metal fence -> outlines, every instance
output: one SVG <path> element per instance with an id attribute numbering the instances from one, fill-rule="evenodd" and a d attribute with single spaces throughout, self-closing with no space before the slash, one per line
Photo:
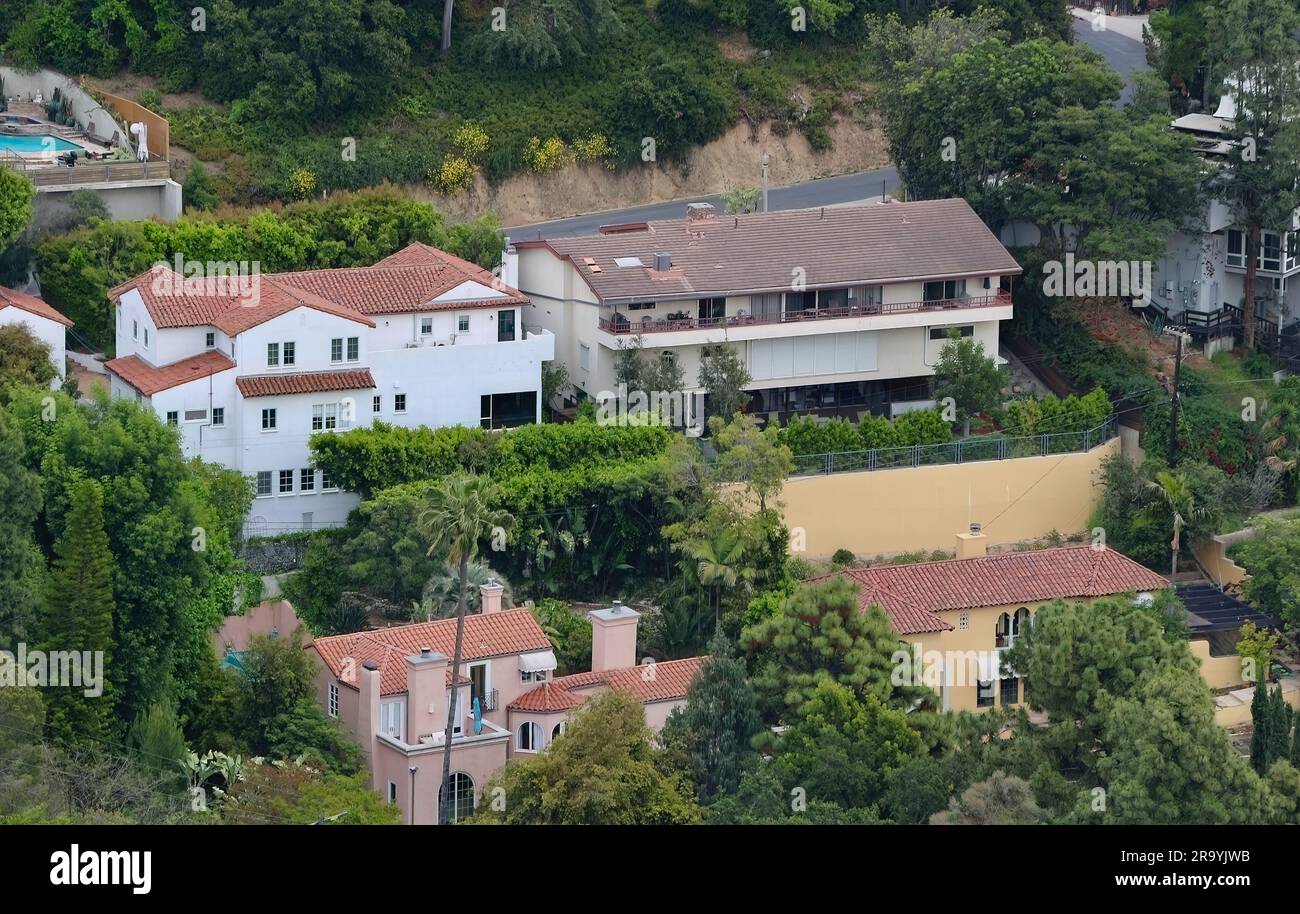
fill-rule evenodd
<path id="1" fill-rule="evenodd" d="M 963 463 L 1080 452 L 1086 452 L 1111 440 L 1117 434 L 1115 420 L 1113 416 L 1103 424 L 1085 431 L 1019 436 L 988 435 L 963 439 L 941 444 L 840 452 L 795 456 L 793 476 L 800 476 Z"/>

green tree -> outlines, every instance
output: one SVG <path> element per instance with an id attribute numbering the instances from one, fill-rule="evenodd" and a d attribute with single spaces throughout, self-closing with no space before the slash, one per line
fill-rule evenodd
<path id="1" fill-rule="evenodd" d="M 47 652 L 77 651 L 87 658 L 101 651 L 103 678 L 101 695 L 86 695 L 86 687 L 69 685 L 48 689 L 47 722 L 51 736 L 60 743 L 93 745 L 114 735 L 114 689 L 106 673 L 113 671 L 115 602 L 112 582 L 113 558 L 104 528 L 104 495 L 100 484 L 85 478 L 71 488 L 65 527 L 55 546 L 55 561 L 47 582 L 41 648 Z"/>
<path id="2" fill-rule="evenodd" d="M 273 638 L 265 635 L 253 635 L 242 658 L 243 671 L 238 719 L 241 734 L 248 745 L 257 755 L 269 752 L 268 724 L 278 716 L 313 695 L 315 668 L 311 655 L 303 649 L 300 636 L 296 632 L 292 635 Z"/>
<path id="3" fill-rule="evenodd" d="M 430 554 L 446 552 L 448 562 L 458 568 L 459 590 L 456 614 L 457 624 L 451 670 L 460 671 L 463 653 L 464 618 L 467 608 L 468 565 L 477 557 L 480 542 L 490 536 L 503 538 L 514 520 L 510 514 L 496 507 L 501 497 L 499 486 L 485 478 L 462 473 L 449 478 L 429 493 L 428 505 L 419 518 L 420 529 L 428 541 Z M 453 677 L 444 737 L 443 768 L 440 791 L 439 814 L 440 822 L 445 825 L 450 814 L 449 792 L 451 771 L 450 759 L 459 685 L 459 674 Z"/>
<path id="4" fill-rule="evenodd" d="M 485 795 L 492 795 L 497 787 L 504 789 L 504 809 L 485 804 L 476 814 L 475 821 L 497 824 L 551 824 L 654 825 L 698 823 L 702 817 L 684 777 L 664 772 L 645 722 L 643 706 L 622 692 L 613 691 L 589 699 L 570 722 L 564 736 L 537 757 L 512 762 L 485 787 Z"/>
<path id="5" fill-rule="evenodd" d="M 361 749 L 339 722 L 327 716 L 316 701 L 310 698 L 299 698 L 292 706 L 283 709 L 264 724 L 266 752 L 271 758 L 300 760 L 307 765 L 331 774 L 351 775 L 356 773 L 364 766 L 365 756 Z"/>
<path id="6" fill-rule="evenodd" d="M 1257 627 L 1253 621 L 1247 619 L 1240 627 L 1236 653 L 1242 659 L 1243 680 L 1263 685 L 1272 679 L 1271 670 L 1273 653 L 1279 641 L 1279 636 L 1267 629 Z"/>
<path id="7" fill-rule="evenodd" d="M 301 764 L 251 764 L 244 767 L 244 779 L 230 788 L 228 798 L 220 805 L 221 821 L 233 824 L 400 824 L 400 811 L 396 804 L 390 804 L 372 788 L 368 772 L 347 777 L 327 774 Z"/>
<path id="8" fill-rule="evenodd" d="M 35 190 L 32 184 L 23 174 L 8 168 L 0 168 L 0 252 L 20 237 L 32 219 L 32 206 Z"/>
<path id="9" fill-rule="evenodd" d="M 186 176 L 183 187 L 183 195 L 186 205 L 186 209 L 199 210 L 209 210 L 215 208 L 219 200 L 218 196 L 213 186 L 211 177 L 201 162 L 194 161 Z"/>
<path id="10" fill-rule="evenodd" d="M 865 613 L 860 605 L 856 586 L 839 576 L 830 580 L 798 588 L 793 595 L 784 600 L 777 615 L 745 627 L 741 640 L 746 651 L 753 655 L 757 670 L 753 682 L 766 704 L 771 719 L 780 720 L 794 713 L 810 698 L 824 679 L 850 687 L 862 700 L 872 695 L 880 702 L 898 707 L 909 706 L 917 691 L 892 685 L 893 655 L 900 642 L 883 611 L 874 605 Z"/>
<path id="11" fill-rule="evenodd" d="M 625 29 L 613 0 L 515 0 L 505 7 L 506 25 L 504 29 L 486 28 L 480 33 L 479 42 L 486 59 L 491 62 L 503 61 L 536 70 L 559 66 L 572 57 L 584 57 L 588 49 L 617 38 Z"/>
<path id="12" fill-rule="evenodd" d="M 750 398 L 744 389 L 752 380 L 737 349 L 720 343 L 701 346 L 698 384 L 704 389 L 712 414 L 728 421 L 746 405 Z"/>
<path id="13" fill-rule="evenodd" d="M 1231 556 L 1244 568 L 1248 575 L 1242 584 L 1242 595 L 1249 601 L 1267 613 L 1281 618 L 1290 626 L 1300 625 L 1300 523 L 1265 518 L 1258 521 L 1259 534 L 1232 547 Z"/>
<path id="14" fill-rule="evenodd" d="M 1167 514 L 1172 521 L 1173 533 L 1170 543 L 1171 576 L 1177 574 L 1177 565 L 1183 529 L 1191 523 L 1203 520 L 1211 516 L 1210 508 L 1204 502 L 1200 493 L 1193 488 L 1185 474 L 1177 474 L 1166 471 L 1158 471 L 1153 479 L 1145 484 L 1151 497 L 1152 510 Z"/>
<path id="15" fill-rule="evenodd" d="M 12 384 L 21 384 L 44 388 L 48 388 L 57 373 L 53 363 L 49 346 L 34 336 L 23 323 L 0 326 L 0 399 L 5 388 Z"/>
<path id="16" fill-rule="evenodd" d="M 0 649 L 13 651 L 17 643 L 33 637 L 43 588 L 44 562 L 33 536 L 33 525 L 42 510 L 42 494 L 38 474 L 24 466 L 24 440 L 18 425 L 0 410 L 0 503 L 6 507 L 0 514 Z"/>
<path id="17" fill-rule="evenodd" d="M 751 742 L 762 726 L 757 696 L 747 677 L 744 663 L 735 657 L 731 644 L 720 633 L 709 644 L 709 656 L 700 667 L 688 688 L 685 707 L 674 710 L 665 726 L 662 736 L 665 743 L 680 743 L 699 802 L 706 804 L 737 789 L 745 760 L 753 754 Z"/>
<path id="18" fill-rule="evenodd" d="M 931 824 L 948 825 L 1029 825 L 1042 823 L 1046 815 L 1036 802 L 1030 785 L 1020 778 L 997 771 L 990 778 L 972 785 L 959 796 L 952 798 L 948 810 L 934 814 L 930 820 Z"/>
<path id="19" fill-rule="evenodd" d="M 1300 200 L 1300 76 L 1292 62 L 1300 57 L 1300 11 L 1291 0 L 1215 0 L 1207 10 L 1207 27 L 1217 51 L 1218 72 L 1229 76 L 1235 104 L 1234 144 L 1228 156 L 1229 166 L 1212 179 L 1209 187 L 1229 204 L 1236 222 L 1245 229 L 1247 250 L 1243 311 L 1243 345 L 1248 349 L 1255 348 L 1256 275 L 1263 231 L 1282 228 Z"/>
<path id="20" fill-rule="evenodd" d="M 177 780 L 176 787 L 183 786 L 180 764 L 189 750 L 174 709 L 162 703 L 151 706 L 136 717 L 127 732 L 127 746 L 142 767 L 165 779 L 170 778 Z"/>
<path id="21" fill-rule="evenodd" d="M 977 413 L 990 412 L 1000 405 L 1003 390 L 1008 381 L 1008 371 L 984 352 L 983 344 L 972 337 L 961 338 L 955 331 L 949 331 L 950 341 L 944 346 L 935 369 L 934 382 L 934 397 L 942 405 L 951 400 L 956 421 L 963 423 L 963 436 L 969 436 L 971 418 Z"/>

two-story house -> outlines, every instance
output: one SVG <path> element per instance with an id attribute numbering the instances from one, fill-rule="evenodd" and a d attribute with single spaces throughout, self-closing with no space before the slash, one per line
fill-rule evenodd
<path id="1" fill-rule="evenodd" d="M 957 537 L 957 559 L 836 571 L 857 586 L 863 612 L 879 605 L 899 635 L 909 684 L 927 685 L 940 695 L 942 710 L 958 711 L 1017 705 L 1025 701 L 1022 681 L 1000 668 L 1000 657 L 1031 624 L 1041 606 L 1059 599 L 1076 604 L 1130 593 L 1143 600 L 1170 586 L 1168 580 L 1111 548 L 1083 545 L 987 555 L 984 534 L 974 531 Z M 1205 669 L 1213 668 L 1214 679 L 1223 673 L 1218 657 L 1211 660 L 1205 640 L 1191 644 Z"/>
<path id="2" fill-rule="evenodd" d="M 780 418 L 799 412 L 890 415 L 931 404 L 930 378 L 951 332 L 976 339 L 997 359 L 1000 321 L 1011 319 L 1010 279 L 1023 271 L 963 199 L 952 199 L 721 216 L 709 204 L 691 204 L 683 219 L 603 226 L 599 235 L 517 241 L 519 287 L 529 296 L 529 321 L 552 331 L 578 398 L 608 396 L 616 390 L 615 367 L 618 350 L 639 337 L 645 356 L 676 361 L 688 393 L 697 393 L 701 349 L 716 342 L 736 349 L 750 375 L 751 411 Z"/>
<path id="3" fill-rule="evenodd" d="M 469 817 L 482 798 L 483 785 L 512 758 L 526 758 L 543 751 L 563 733 L 570 715 L 592 695 L 613 689 L 631 695 L 644 704 L 648 726 L 658 731 L 673 708 L 680 707 L 703 657 L 637 665 L 636 656 L 637 612 L 621 604 L 589 613 L 593 628 L 592 671 L 555 678 L 557 662 L 549 640 L 528 609 L 501 609 L 503 587 L 491 584 L 482 586 L 482 612 L 466 616 L 452 743 L 451 822 Z M 404 823 L 437 823 L 444 737 L 449 709 L 456 620 L 448 619 L 317 639 L 309 648 L 319 657 L 318 697 L 327 714 L 339 720 L 365 750 L 375 789 L 402 809 Z"/>
<path id="4" fill-rule="evenodd" d="M 527 300 L 506 275 L 498 279 L 475 265 L 423 244 L 415 243 L 370 267 L 246 276 L 246 282 L 189 281 L 163 264 L 111 290 L 116 309 L 116 358 L 107 363 L 113 394 L 145 401 L 179 432 L 184 453 L 240 470 L 253 480 L 256 497 L 249 515 L 249 534 L 270 534 L 342 522 L 358 499 L 310 464 L 309 439 L 313 434 L 355 428 L 377 421 L 406 426 L 472 425 L 495 429 L 540 421 L 541 363 L 554 357 L 553 337 L 545 331 L 524 329 Z"/>
<path id="5" fill-rule="evenodd" d="M 73 322 L 41 299 L 23 292 L 5 287 L 0 287 L 0 325 L 22 324 L 37 339 L 44 343 L 50 349 L 50 359 L 57 372 L 51 386 L 58 387 L 66 376 L 66 330 L 73 326 Z"/>

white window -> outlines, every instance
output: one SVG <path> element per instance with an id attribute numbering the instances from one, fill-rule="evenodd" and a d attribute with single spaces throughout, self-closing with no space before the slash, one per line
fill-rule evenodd
<path id="1" fill-rule="evenodd" d="M 268 408 L 262 410 L 262 431 L 275 430 L 277 426 L 276 408 Z"/>
<path id="2" fill-rule="evenodd" d="M 589 346 L 585 344 L 580 344 L 579 355 L 579 365 L 581 369 L 589 371 L 591 367 L 591 359 L 590 357 L 591 351 Z"/>
<path id="3" fill-rule="evenodd" d="M 294 471 L 291 469 L 283 469 L 279 471 L 279 495 L 292 494 L 294 490 Z"/>
<path id="4" fill-rule="evenodd" d="M 521 682 L 529 683 L 530 682 L 544 682 L 547 678 L 547 670 L 541 670 L 531 671 L 529 670 L 520 670 Z"/>
<path id="5" fill-rule="evenodd" d="M 404 413 L 406 410 L 406 394 L 403 393 L 394 395 L 394 410 L 398 413 Z"/>
<path id="6" fill-rule="evenodd" d="M 166 414 L 166 421 L 168 425 L 174 426 L 178 424 L 178 418 L 179 416 L 178 411 L 168 411 Z"/>
<path id="7" fill-rule="evenodd" d="M 372 413 L 380 413 L 382 409 L 382 395 L 374 395 L 372 399 Z"/>
<path id="8" fill-rule="evenodd" d="M 149 344 L 149 332 L 147 326 L 144 330 L 144 345 L 147 347 Z"/>
<path id="9" fill-rule="evenodd" d="M 186 410 L 183 418 L 187 423 L 192 422 L 199 422 L 206 421 L 208 416 L 206 409 Z"/>
<path id="10" fill-rule="evenodd" d="M 335 403 L 328 404 L 317 404 L 312 406 L 312 422 L 311 427 L 313 431 L 330 430 L 338 428 L 339 404 Z"/>
<path id="11" fill-rule="evenodd" d="M 138 339 L 138 321 L 133 320 L 132 324 L 133 330 L 133 339 Z"/>
<path id="12" fill-rule="evenodd" d="M 518 730 L 518 750 L 522 752 L 538 752 L 542 747 L 542 732 L 540 726 L 534 722 L 524 722 Z"/>
<path id="13" fill-rule="evenodd" d="M 315 491 L 315 471 L 311 468 L 302 468 L 300 471 L 300 490 L 305 493 Z"/>
<path id="14" fill-rule="evenodd" d="M 1281 236 L 1274 232 L 1261 232 L 1261 245 L 1259 269 L 1272 272 L 1279 272 L 1281 268 L 1282 246 L 1283 242 Z"/>
<path id="15" fill-rule="evenodd" d="M 331 362 L 341 362 L 343 357 L 343 338 L 333 338 L 331 341 L 330 358 Z"/>
<path id="16" fill-rule="evenodd" d="M 224 426 L 224 408 L 218 407 L 214 407 L 212 411 L 212 426 L 217 427 Z"/>
<path id="17" fill-rule="evenodd" d="M 388 784 L 388 790 L 387 794 L 388 798 L 388 803 L 391 804 L 395 803 L 397 798 L 397 786 L 395 782 L 389 781 Z"/>
<path id="18" fill-rule="evenodd" d="M 267 343 L 267 356 L 266 363 L 268 367 L 278 367 L 280 363 L 280 347 L 279 343 Z"/>
<path id="19" fill-rule="evenodd" d="M 566 728 L 566 722 L 562 721 L 555 725 L 552 731 L 551 738 L 552 742 L 563 734 Z"/>
<path id="20" fill-rule="evenodd" d="M 351 337 L 347 339 L 347 361 L 351 362 L 359 360 L 359 337 Z"/>
<path id="21" fill-rule="evenodd" d="M 973 337 L 973 325 L 963 325 L 959 326 L 951 325 L 953 326 L 931 327 L 929 330 L 929 339 L 932 341 L 939 341 L 947 339 L 955 330 L 958 337 Z"/>
<path id="22" fill-rule="evenodd" d="M 337 718 L 339 715 L 339 686 L 333 682 L 328 685 L 328 712 L 329 716 Z"/>
<path id="23" fill-rule="evenodd" d="M 405 699 L 399 699 L 381 703 L 381 733 L 404 742 Z"/>
<path id="24" fill-rule="evenodd" d="M 471 817 L 474 812 L 474 782 L 468 774 L 461 772 L 454 772 L 450 780 L 451 806 L 449 811 L 448 820 L 453 823 Z"/>
<path id="25" fill-rule="evenodd" d="M 420 320 L 420 334 L 423 336 L 428 336 L 433 334 L 433 317 L 422 317 Z"/>
<path id="26" fill-rule="evenodd" d="M 337 486 L 331 478 L 328 472 L 322 470 L 322 484 L 321 486 L 323 491 L 337 491 Z"/>
<path id="27" fill-rule="evenodd" d="M 1243 232 L 1231 228 L 1227 234 L 1227 266 L 1245 268 L 1245 237 Z"/>
<path id="28" fill-rule="evenodd" d="M 458 333 L 467 333 L 470 329 L 470 315 L 464 314 L 458 316 Z"/>
<path id="29" fill-rule="evenodd" d="M 282 343 L 282 348 L 283 364 L 286 366 L 294 365 L 296 361 L 296 344 L 291 341 Z"/>
<path id="30" fill-rule="evenodd" d="M 215 332 L 207 332 L 205 335 L 205 348 L 213 348 L 215 345 Z"/>
<path id="31" fill-rule="evenodd" d="M 271 471 L 258 471 L 256 477 L 256 493 L 257 497 L 267 497 L 271 495 Z"/>

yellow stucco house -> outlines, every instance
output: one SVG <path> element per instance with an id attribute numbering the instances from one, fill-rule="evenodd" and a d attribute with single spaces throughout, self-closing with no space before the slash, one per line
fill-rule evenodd
<path id="1" fill-rule="evenodd" d="M 1038 608 L 1059 598 L 1081 602 L 1128 593 L 1147 594 L 1169 587 L 1167 579 L 1108 547 L 1081 545 L 988 555 L 984 535 L 976 531 L 958 536 L 957 559 L 846 570 L 838 573 L 858 585 L 862 608 L 881 605 L 901 639 L 896 671 L 910 683 L 927 685 L 940 694 L 942 710 L 969 711 L 1020 704 L 1025 695 L 1021 678 L 1001 672 L 998 659 L 1027 628 Z"/>

